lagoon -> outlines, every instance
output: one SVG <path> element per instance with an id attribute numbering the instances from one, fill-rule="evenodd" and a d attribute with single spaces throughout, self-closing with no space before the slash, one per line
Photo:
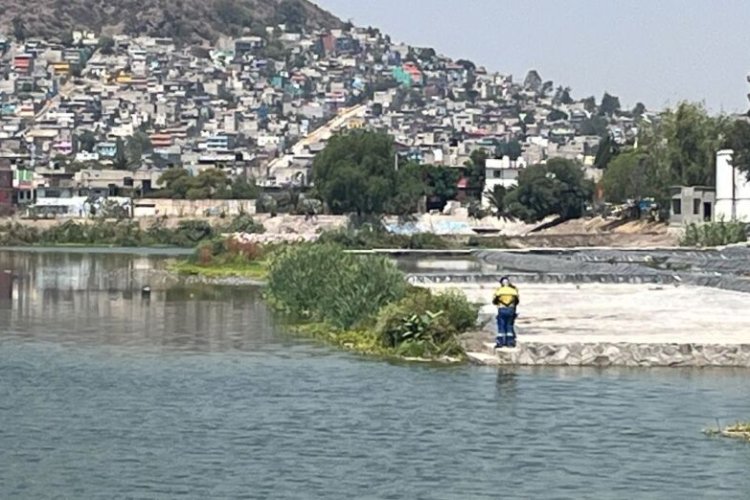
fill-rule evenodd
<path id="1" fill-rule="evenodd" d="M 746 370 L 672 369 L 502 369 L 466 366 L 450 367 L 387 363 L 358 357 L 290 336 L 263 305 L 258 288 L 172 287 L 140 295 L 152 272 L 166 267 L 165 257 L 98 254 L 0 252 L 0 469 L 0 498 L 435 498 L 748 498 L 750 445 L 704 437 L 701 428 L 750 416 L 750 394 Z"/>

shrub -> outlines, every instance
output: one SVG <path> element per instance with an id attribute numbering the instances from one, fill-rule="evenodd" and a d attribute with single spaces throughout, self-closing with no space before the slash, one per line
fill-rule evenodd
<path id="1" fill-rule="evenodd" d="M 386 347 L 396 349 L 399 354 L 406 356 L 424 357 L 438 355 L 453 355 L 461 353 L 461 349 L 456 336 L 470 329 L 476 324 L 478 308 L 470 303 L 461 292 L 450 292 L 435 294 L 426 289 L 412 288 L 406 297 L 400 301 L 389 305 L 380 312 L 375 329 L 380 342 Z"/>
<path id="2" fill-rule="evenodd" d="M 263 225 L 257 222 L 250 216 L 246 214 L 240 214 L 231 221 L 227 226 L 223 228 L 223 232 L 232 233 L 255 233 L 259 234 L 265 232 Z"/>
<path id="3" fill-rule="evenodd" d="M 743 242 L 747 241 L 747 232 L 745 223 L 736 221 L 727 222 L 723 220 L 717 222 L 700 224 L 691 223 L 687 226 L 683 237 L 680 242 L 682 246 L 696 246 L 700 247 L 719 246 Z"/>
<path id="4" fill-rule="evenodd" d="M 293 316 L 302 319 L 324 322 L 336 327 L 345 329 L 374 318 L 380 308 L 403 297 L 407 287 L 404 277 L 387 258 L 376 256 L 356 256 L 346 253 L 337 245 L 317 243 L 282 248 L 271 256 L 268 277 L 267 296 L 276 307 Z"/>

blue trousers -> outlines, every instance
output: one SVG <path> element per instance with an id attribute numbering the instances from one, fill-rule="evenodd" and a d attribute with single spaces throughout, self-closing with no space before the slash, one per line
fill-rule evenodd
<path id="1" fill-rule="evenodd" d="M 511 347 L 515 346 L 516 341 L 514 327 L 516 315 L 516 309 L 513 307 L 498 307 L 497 323 L 498 331 L 496 342 L 497 346 L 506 346 Z"/>

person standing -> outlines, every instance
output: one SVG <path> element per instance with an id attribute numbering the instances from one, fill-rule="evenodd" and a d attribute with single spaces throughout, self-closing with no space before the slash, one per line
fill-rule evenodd
<path id="1" fill-rule="evenodd" d="M 515 321 L 517 314 L 517 307 L 519 303 L 519 293 L 517 288 L 510 281 L 509 277 L 502 277 L 500 281 L 500 287 L 495 291 L 492 303 L 498 308 L 497 323 L 498 332 L 496 339 L 496 348 L 509 347 L 515 347 L 516 343 L 515 326 Z"/>

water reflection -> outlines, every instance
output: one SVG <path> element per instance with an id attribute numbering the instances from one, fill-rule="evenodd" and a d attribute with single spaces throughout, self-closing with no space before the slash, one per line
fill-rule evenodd
<path id="1" fill-rule="evenodd" d="M 508 368 L 500 367 L 498 370 L 496 385 L 496 391 L 499 397 L 506 399 L 511 399 L 515 397 L 517 392 L 518 378 L 518 373 L 516 367 Z"/>
<path id="2" fill-rule="evenodd" d="M 144 348 L 204 352 L 235 350 L 253 350 L 264 337 L 272 334 L 272 319 L 261 299 L 259 290 L 251 288 L 165 286 L 165 259 L 119 255 L 49 254 L 42 253 L 28 254 L 0 252 L 0 332 L 0 339 L 17 338 L 75 344 L 103 344 Z M 141 293 L 143 286 L 151 286 L 153 290 L 148 296 Z"/>

